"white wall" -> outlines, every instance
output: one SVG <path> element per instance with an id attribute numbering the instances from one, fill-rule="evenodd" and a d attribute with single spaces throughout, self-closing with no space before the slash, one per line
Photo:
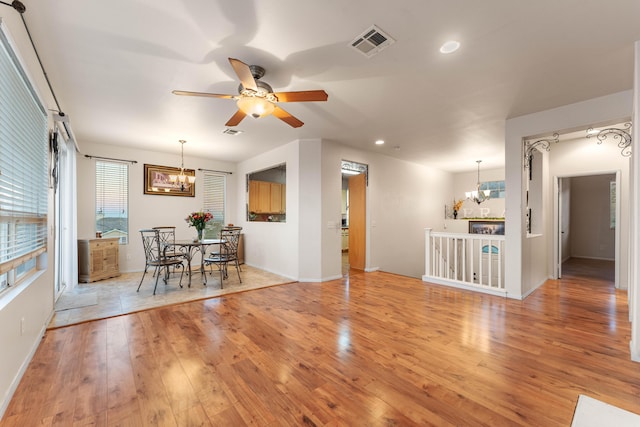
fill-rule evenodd
<path id="1" fill-rule="evenodd" d="M 571 245 L 573 249 L 571 256 L 575 257 L 608 260 L 615 261 L 615 229 L 610 227 L 610 219 L 609 196 L 610 182 L 615 182 L 615 175 L 595 175 L 572 178 L 571 215 Z"/>
<path id="2" fill-rule="evenodd" d="M 640 263 L 640 153 L 636 147 L 632 152 L 630 204 L 631 219 L 630 224 L 630 253 L 629 272 L 630 276 L 629 293 L 630 318 L 632 325 L 630 347 L 632 360 L 640 362 L 640 297 L 638 267 Z M 633 102 L 634 109 L 632 119 L 635 125 L 632 130 L 632 140 L 636 142 L 635 147 L 640 139 L 640 41 L 637 41 L 634 46 L 635 59 L 634 64 L 634 79 Z"/>
<path id="3" fill-rule="evenodd" d="M 236 200 L 238 181 L 238 176 L 235 172 L 235 164 L 185 155 L 184 160 L 185 168 L 196 169 L 195 197 L 152 195 L 145 195 L 143 191 L 144 185 L 144 164 L 179 167 L 181 162 L 179 145 L 176 141 L 176 153 L 155 152 L 124 147 L 90 143 L 85 141 L 81 145 L 82 152 L 77 161 L 78 188 L 78 239 L 95 238 L 95 160 L 83 157 L 85 154 L 127 160 L 135 160 L 139 163 L 129 165 L 129 244 L 119 246 L 119 264 L 121 272 L 143 271 L 145 263 L 144 253 L 140 236 L 138 230 L 155 226 L 176 226 L 176 239 L 194 239 L 196 230 L 186 224 L 185 219 L 189 213 L 203 209 L 203 197 L 202 188 L 203 172 L 196 170 L 202 168 L 233 172 L 227 176 L 227 199 L 225 217 L 227 223 L 237 223 L 239 219 Z M 188 145 L 184 149 L 188 153 Z"/>
<path id="4" fill-rule="evenodd" d="M 299 197 L 300 191 L 299 186 L 300 156 L 299 149 L 300 141 L 294 141 L 280 147 L 237 164 L 237 174 L 238 186 L 236 192 L 236 210 L 239 214 L 237 224 L 243 226 L 246 264 L 295 280 L 299 277 L 299 228 L 300 216 Z M 246 218 L 247 194 L 245 184 L 246 174 L 271 167 L 286 162 L 286 222 L 249 222 Z"/>
<path id="5" fill-rule="evenodd" d="M 49 202 L 48 216 L 49 230 L 47 252 L 38 258 L 38 272 L 10 290 L 3 292 L 0 298 L 0 340 L 2 347 L 0 354 L 0 416 L 1 418 L 20 379 L 39 343 L 53 312 L 54 296 L 54 253 L 54 237 L 52 229 L 54 223 L 53 192 L 49 190 Z M 18 12 L 9 7 L 1 7 L 0 12 L 0 23 L 13 43 L 13 47 L 42 101 L 46 109 L 56 109 L 31 45 Z M 53 123 L 49 120 L 49 129 L 53 128 Z"/>
<path id="6" fill-rule="evenodd" d="M 465 193 L 476 189 L 478 177 L 477 170 L 472 172 L 457 173 L 453 175 L 453 194 L 447 204 L 450 207 L 454 198 L 457 200 L 464 200 L 462 208 L 471 211 L 468 217 L 481 217 L 481 208 L 485 209 L 489 209 L 488 217 L 503 217 L 505 206 L 505 198 L 490 199 L 484 202 L 479 205 L 470 200 L 466 200 Z M 495 181 L 503 181 L 505 178 L 505 169 L 501 168 L 484 170 L 481 166 L 480 173 L 480 182 Z M 463 217 L 464 212 L 459 212 L 458 220 Z"/>
<path id="7" fill-rule="evenodd" d="M 330 141 L 299 140 L 238 164 L 238 176 L 286 161 L 287 165 L 287 223 L 273 223 L 245 222 L 245 263 L 300 281 L 323 281 L 341 277 L 341 160 L 349 160 L 369 165 L 369 184 L 367 188 L 367 236 L 365 268 L 370 271 L 378 269 L 414 277 L 421 277 L 424 272 L 424 227 L 443 229 L 443 205 L 452 193 L 451 174 L 398 160 L 384 155 L 353 149 Z M 238 196 L 238 211 L 246 202 L 246 194 L 240 189 Z"/>
<path id="8" fill-rule="evenodd" d="M 314 140 L 304 140 L 299 143 L 299 162 L 300 166 L 299 175 L 299 238 L 298 242 L 299 248 L 299 281 L 321 281 L 336 278 L 323 276 L 322 265 L 322 231 L 327 221 L 323 221 L 322 214 L 323 197 L 322 186 L 322 142 L 319 138 Z M 334 218 L 333 223 L 340 227 L 339 218 Z"/>
<path id="9" fill-rule="evenodd" d="M 632 91 L 625 91 L 586 101 L 507 120 L 505 138 L 506 189 L 509 195 L 506 202 L 506 263 L 509 267 L 505 272 L 506 286 L 509 297 L 522 298 L 539 286 L 549 277 L 548 255 L 553 241 L 551 234 L 548 230 L 548 217 L 543 219 L 547 231 L 542 237 L 526 238 L 525 227 L 524 207 L 523 140 L 535 135 L 549 136 L 555 132 L 560 131 L 580 129 L 623 120 L 629 117 L 632 111 Z M 541 253 L 546 254 L 547 260 L 541 260 L 537 257 Z"/>
<path id="10" fill-rule="evenodd" d="M 367 221 L 366 270 L 376 269 L 413 277 L 421 277 L 424 273 L 424 228 L 429 227 L 439 230 L 444 229 L 443 213 L 445 204 L 452 194 L 452 174 L 403 161 L 373 152 L 356 150 L 333 142 L 323 141 L 322 161 L 323 165 L 322 187 L 323 195 L 323 221 L 325 225 L 330 221 L 338 221 L 341 217 L 341 182 L 340 163 L 342 159 L 369 165 L 369 181 L 367 189 Z M 323 226 L 323 277 L 331 277 L 340 274 L 341 262 L 341 231 Z"/>

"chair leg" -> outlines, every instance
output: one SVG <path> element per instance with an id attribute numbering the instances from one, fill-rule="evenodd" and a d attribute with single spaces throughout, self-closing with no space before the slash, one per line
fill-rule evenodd
<path id="1" fill-rule="evenodd" d="M 220 279 L 221 289 L 223 289 L 224 272 L 224 268 L 225 264 L 221 262 L 218 265 L 220 272 Z"/>
<path id="2" fill-rule="evenodd" d="M 148 268 L 148 265 L 146 265 L 144 270 L 143 275 L 139 284 L 138 289 L 137 287 L 137 291 L 138 293 L 141 286 L 146 273 Z"/>
<path id="3" fill-rule="evenodd" d="M 240 272 L 239 263 L 237 259 L 235 261 L 235 265 L 237 273 L 240 283 L 242 283 L 241 277 L 240 276 Z"/>
<path id="4" fill-rule="evenodd" d="M 156 272 L 156 278 L 153 294 L 154 296 L 156 293 L 157 286 L 161 271 L 159 268 Z M 166 284 L 166 281 L 165 282 Z"/>
<path id="5" fill-rule="evenodd" d="M 182 280 L 184 273 L 185 269 L 184 265 L 180 265 L 181 267 L 181 273 L 179 283 L 180 288 L 183 288 L 182 284 Z M 178 265 L 174 266 L 174 271 L 177 266 Z"/>

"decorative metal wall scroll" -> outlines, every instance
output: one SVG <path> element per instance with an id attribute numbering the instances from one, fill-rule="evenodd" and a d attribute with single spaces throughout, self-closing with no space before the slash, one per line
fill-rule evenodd
<path id="1" fill-rule="evenodd" d="M 618 147 L 621 148 L 621 155 L 625 157 L 631 156 L 632 150 L 631 146 L 632 140 L 630 133 L 631 123 L 624 123 L 624 129 L 614 128 L 605 128 L 596 133 L 595 134 L 593 128 L 587 129 L 587 139 L 596 136 L 599 145 L 605 140 L 606 140 L 609 135 L 613 135 L 613 140 L 619 140 Z"/>
<path id="2" fill-rule="evenodd" d="M 559 143 L 559 133 L 554 133 L 551 138 L 544 138 L 539 140 L 533 141 L 525 141 L 524 164 L 525 169 L 531 170 L 531 166 L 533 154 L 533 150 L 537 149 L 541 151 L 543 150 L 550 151 L 550 147 L 551 143 Z"/>

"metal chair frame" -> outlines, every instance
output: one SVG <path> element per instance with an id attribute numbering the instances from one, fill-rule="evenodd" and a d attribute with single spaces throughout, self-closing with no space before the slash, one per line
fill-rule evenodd
<path id="1" fill-rule="evenodd" d="M 242 283 L 240 274 L 241 270 L 239 265 L 238 254 L 238 246 L 242 227 L 223 227 L 220 232 L 220 240 L 224 242 L 220 246 L 220 252 L 212 252 L 208 257 L 204 259 L 205 266 L 209 265 L 211 266 L 216 265 L 220 273 L 220 277 L 221 289 L 223 286 L 223 280 L 229 277 L 227 268 L 230 263 L 235 266 L 239 281 Z M 211 268 L 210 274 L 212 274 L 213 268 L 212 266 Z"/>
<path id="2" fill-rule="evenodd" d="M 149 267 L 154 267 L 154 275 L 156 278 L 153 295 L 155 295 L 160 274 L 164 268 L 164 275 L 163 279 L 166 286 L 169 275 L 169 267 L 177 267 L 181 268 L 180 280 L 179 285 L 182 289 L 182 279 L 184 272 L 184 268 L 183 259 L 175 257 L 168 257 L 164 254 L 166 247 L 163 245 L 160 234 L 160 230 L 156 229 L 143 229 L 138 231 L 140 231 L 143 243 L 143 247 L 145 252 L 145 268 L 139 285 L 137 291 L 139 291 L 147 271 Z"/>

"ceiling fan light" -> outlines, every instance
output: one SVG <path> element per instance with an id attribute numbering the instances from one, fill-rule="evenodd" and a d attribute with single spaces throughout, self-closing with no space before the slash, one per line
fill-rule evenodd
<path id="1" fill-rule="evenodd" d="M 252 96 L 242 96 L 237 102 L 238 108 L 246 114 L 251 116 L 255 118 L 260 118 L 272 114 L 275 109 L 275 105 L 264 98 Z"/>

